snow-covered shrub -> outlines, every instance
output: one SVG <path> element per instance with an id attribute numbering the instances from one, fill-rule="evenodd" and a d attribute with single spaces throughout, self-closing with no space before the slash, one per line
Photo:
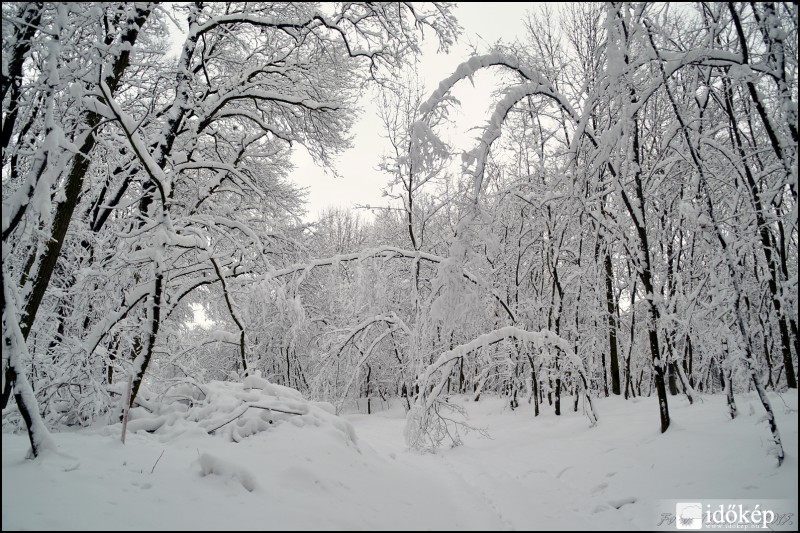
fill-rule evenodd
<path id="1" fill-rule="evenodd" d="M 229 382 L 213 381 L 204 384 L 188 379 L 176 381 L 161 394 L 142 406 L 141 399 L 137 399 L 138 406 L 131 409 L 128 430 L 133 432 L 143 430 L 171 439 L 190 429 L 201 429 L 209 434 L 216 435 L 230 441 L 238 442 L 247 437 L 276 428 L 287 422 L 295 426 L 328 427 L 339 433 L 346 442 L 356 444 L 357 437 L 351 424 L 333 414 L 333 406 L 323 402 L 308 401 L 295 389 L 271 383 L 258 374 L 246 377 L 242 382 Z"/>

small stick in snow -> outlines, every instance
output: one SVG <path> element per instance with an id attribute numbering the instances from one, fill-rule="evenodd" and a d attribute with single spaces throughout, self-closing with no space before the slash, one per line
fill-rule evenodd
<path id="1" fill-rule="evenodd" d="M 165 451 L 163 449 L 159 457 L 156 461 L 154 465 L 151 470 L 150 474 L 154 474 L 153 473 L 158 463 L 163 455 Z"/>
<path id="2" fill-rule="evenodd" d="M 132 376 L 129 380 L 127 388 L 126 399 L 124 408 L 123 421 L 121 440 L 123 445 L 125 444 L 127 425 L 128 420 L 129 416 L 130 403 L 132 391 Z"/>

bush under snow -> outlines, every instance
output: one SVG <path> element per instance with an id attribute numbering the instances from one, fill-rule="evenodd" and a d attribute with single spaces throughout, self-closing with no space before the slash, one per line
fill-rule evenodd
<path id="1" fill-rule="evenodd" d="M 192 429 L 200 429 L 208 433 L 235 442 L 264 431 L 271 431 L 285 423 L 297 426 L 331 427 L 348 441 L 357 444 L 357 438 L 351 424 L 335 415 L 333 406 L 324 402 L 307 401 L 298 390 L 271 383 L 258 375 L 245 377 L 242 383 L 214 381 L 203 384 L 190 379 L 181 380 L 169 385 L 163 393 L 148 400 L 137 399 L 138 406 L 131 408 L 128 426 L 129 432 L 144 431 L 157 434 L 168 440 Z"/>

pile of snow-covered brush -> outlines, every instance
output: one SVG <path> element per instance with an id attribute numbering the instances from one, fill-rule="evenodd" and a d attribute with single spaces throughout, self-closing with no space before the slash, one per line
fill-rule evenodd
<path id="1" fill-rule="evenodd" d="M 184 379 L 171 384 L 160 394 L 147 398 L 137 397 L 136 405 L 131 408 L 127 430 L 131 432 L 146 431 L 171 439 L 188 430 L 198 428 L 208 433 L 236 442 L 255 434 L 272 429 L 284 423 L 290 423 L 296 426 L 328 426 L 342 432 L 349 441 L 356 444 L 356 435 L 350 423 L 336 416 L 334 407 L 329 403 L 308 401 L 295 389 L 270 383 L 259 375 L 246 376 L 242 383 L 214 381 L 207 383 L 199 383 L 190 379 Z"/>

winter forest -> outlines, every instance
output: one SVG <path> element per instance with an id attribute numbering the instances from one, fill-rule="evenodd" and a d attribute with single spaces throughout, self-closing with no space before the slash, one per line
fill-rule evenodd
<path id="1" fill-rule="evenodd" d="M 421 78 L 417 67 L 426 54 L 445 54 L 468 38 L 455 3 L 88 2 L 3 2 L 2 7 L 2 529 L 564 529 L 671 529 L 657 503 L 669 499 L 771 498 L 797 507 L 798 222 L 798 6 L 792 2 L 575 3 L 528 7 L 518 36 L 476 45 L 432 83 Z M 365 113 L 375 119 L 383 204 L 310 211 L 295 156 L 301 150 L 336 181 L 338 158 L 354 144 L 353 128 Z M 459 94 L 474 86 L 489 87 L 479 104 L 462 105 Z"/>

